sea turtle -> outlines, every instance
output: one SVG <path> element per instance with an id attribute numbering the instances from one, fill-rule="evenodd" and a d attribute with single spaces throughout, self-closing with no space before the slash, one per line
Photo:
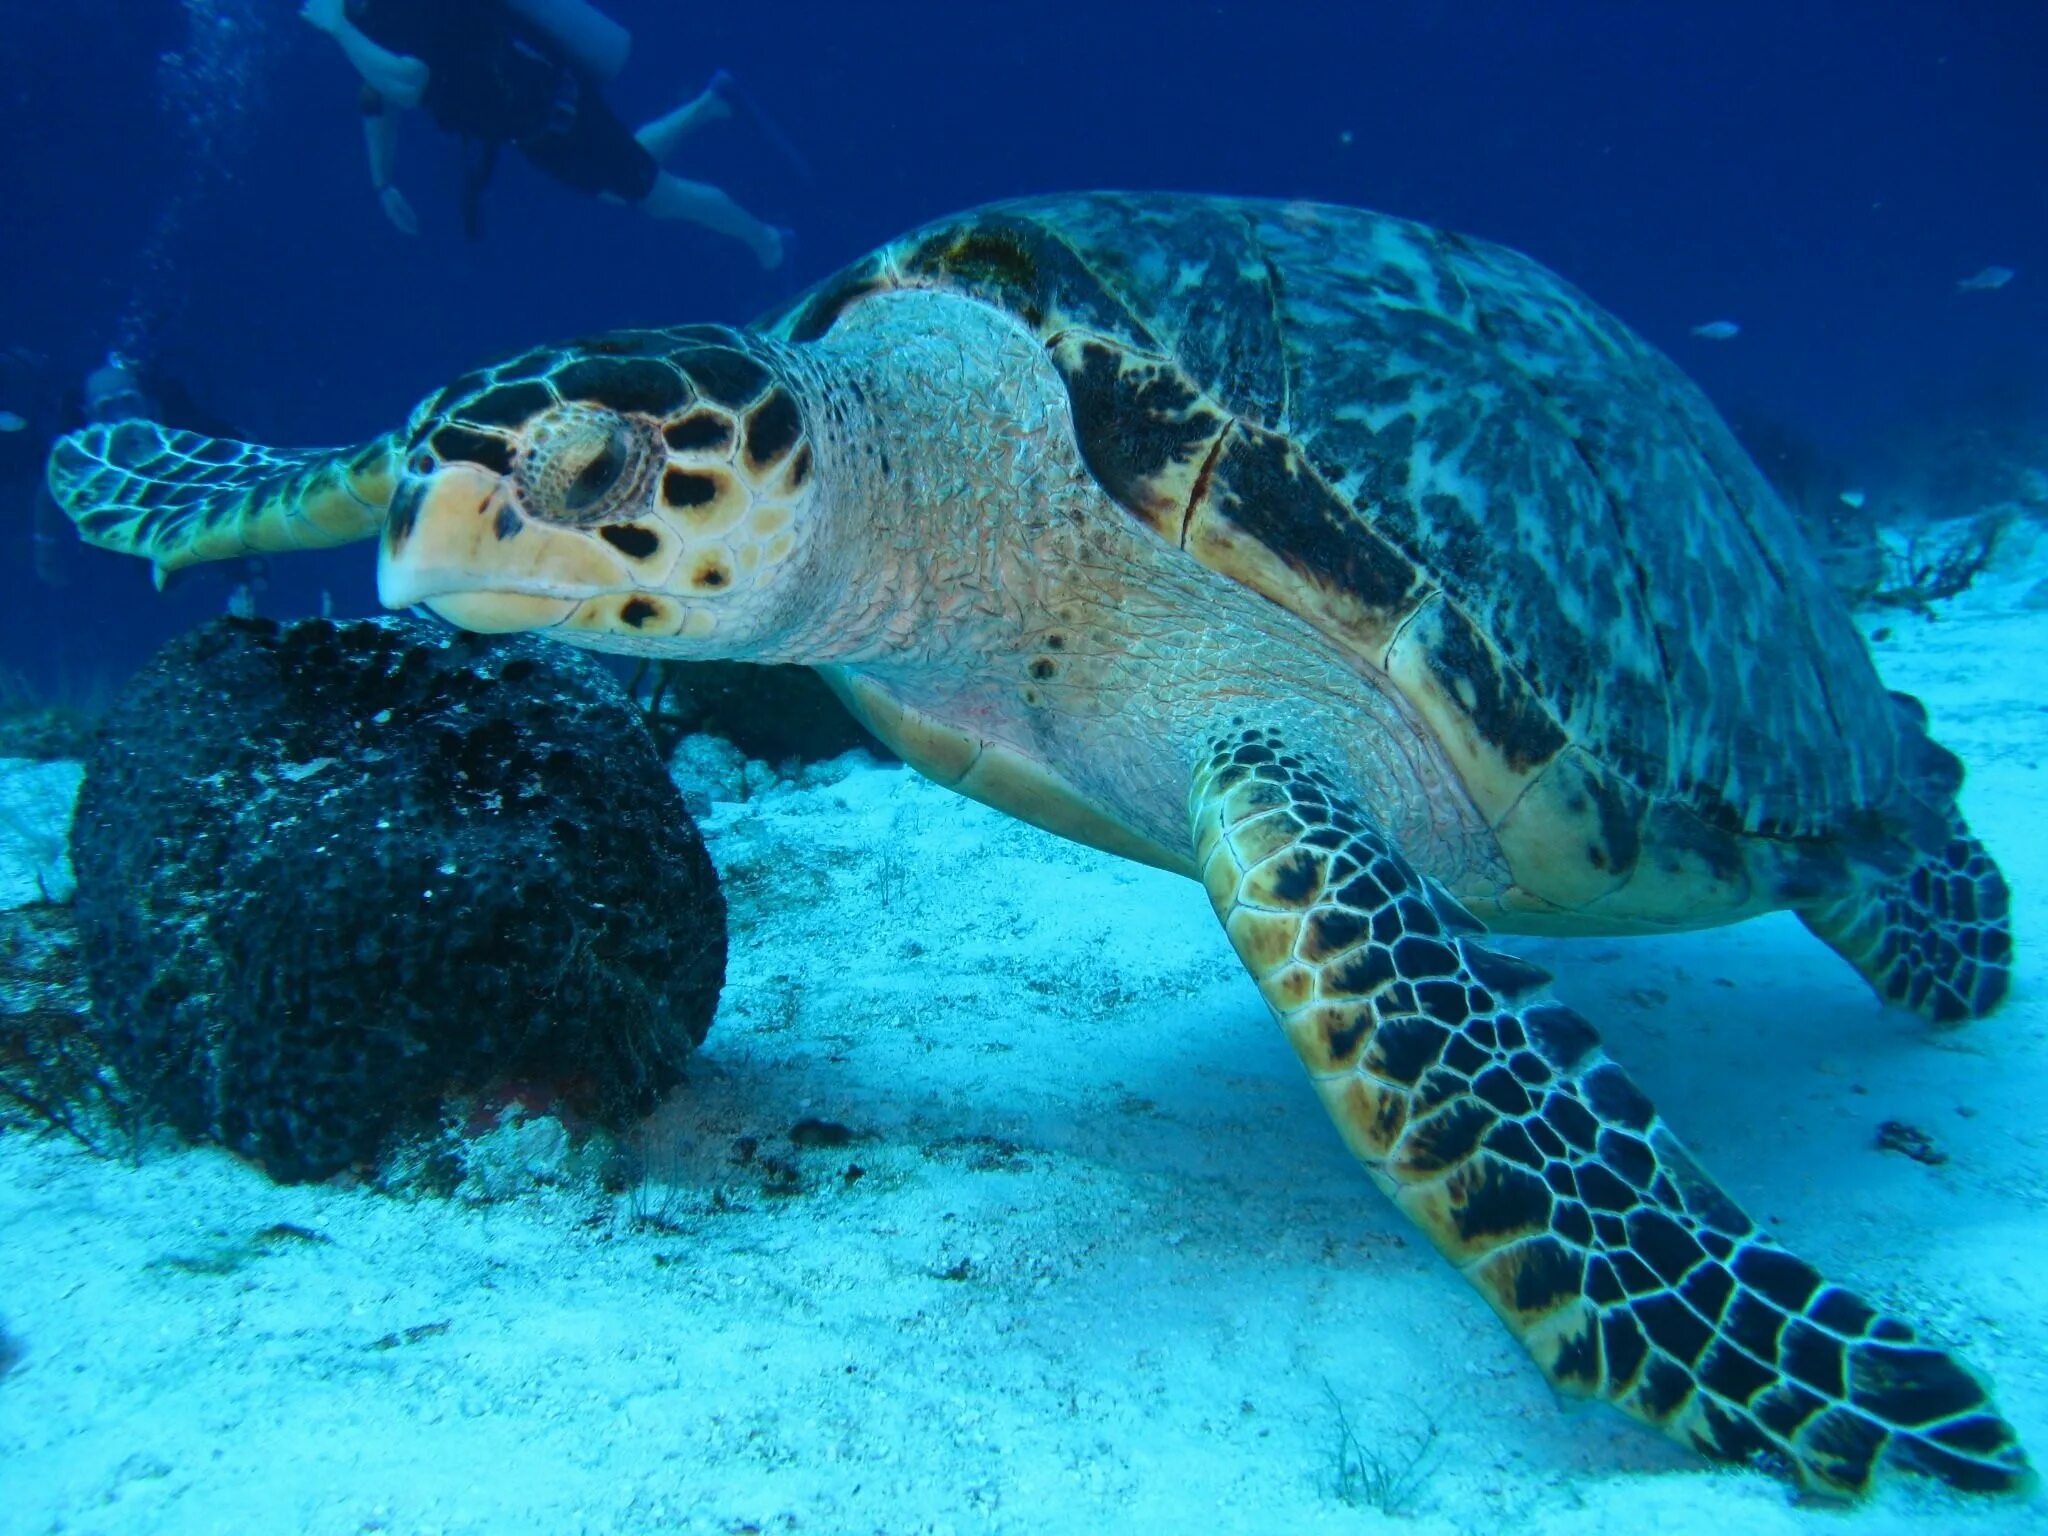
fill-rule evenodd
<path id="1" fill-rule="evenodd" d="M 1885 1461 L 1977 1490 L 2014 1489 L 2031 1475 L 2017 1439 L 1968 1368 L 1779 1246 L 1712 1182 L 1538 968 L 1489 944 L 1485 933 L 1650 934 L 1792 908 L 1880 992 L 1944 1026 L 1989 1011 L 2008 986 L 2007 889 L 1954 807 L 1961 773 L 1910 698 L 1888 693 L 1787 513 L 1697 389 L 1623 325 L 1534 261 L 1497 246 L 1351 208 L 1193 196 L 1094 194 L 1001 203 L 918 230 L 829 279 L 760 326 L 627 330 L 528 352 L 460 377 L 419 406 L 403 430 L 347 450 L 278 451 L 131 423 L 91 428 L 56 446 L 49 479 L 90 542 L 150 557 L 158 567 L 380 536 L 380 597 L 480 631 L 537 631 L 599 650 L 812 664 L 880 737 L 935 780 L 1060 834 L 1198 879 L 1355 1156 L 1508 1323 L 1559 1389 L 1602 1397 L 1713 1456 L 1776 1462 L 1819 1491 L 1860 1492 Z"/>

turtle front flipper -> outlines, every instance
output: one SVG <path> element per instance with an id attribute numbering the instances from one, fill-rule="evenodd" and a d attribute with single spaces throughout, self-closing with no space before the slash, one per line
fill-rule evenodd
<path id="1" fill-rule="evenodd" d="M 1839 1495 L 1862 1493 L 1883 1461 L 1982 1492 L 2022 1489 L 2032 1477 L 2017 1439 L 1971 1370 L 1776 1245 L 1711 1181 L 1622 1071 L 1607 1059 L 1586 1020 L 1547 996 L 1547 973 L 1479 943 L 1479 925 L 1411 865 L 1354 795 L 1267 730 L 1233 729 L 1198 772 L 1190 801 L 1197 865 L 1232 942 L 1309 1069 L 1318 1093 L 1367 1171 L 1489 1301 L 1561 1391 L 1604 1398 L 1717 1459 L 1783 1461 L 1808 1488 Z"/>
<path id="2" fill-rule="evenodd" d="M 402 446 L 390 435 L 356 448 L 285 450 L 194 434 L 135 419 L 90 427 L 60 438 L 52 449 L 47 472 L 50 491 L 90 544 L 151 559 L 159 581 L 182 566 L 250 554 L 328 547 L 371 537 L 381 529 L 395 484 Z"/>

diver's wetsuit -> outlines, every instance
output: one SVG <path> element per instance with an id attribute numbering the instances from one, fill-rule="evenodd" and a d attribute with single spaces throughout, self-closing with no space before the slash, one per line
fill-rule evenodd
<path id="1" fill-rule="evenodd" d="M 348 17 L 366 36 L 386 49 L 421 60 L 430 72 L 421 105 L 442 129 L 485 145 L 483 162 L 472 169 L 472 197 L 487 177 L 496 147 L 509 141 L 546 174 L 581 192 L 610 194 L 637 204 L 654 187 L 660 171 L 654 158 L 604 104 L 598 86 L 579 72 L 555 43 L 496 0 L 348 0 Z M 383 111 L 382 99 L 366 89 L 366 111 Z"/>

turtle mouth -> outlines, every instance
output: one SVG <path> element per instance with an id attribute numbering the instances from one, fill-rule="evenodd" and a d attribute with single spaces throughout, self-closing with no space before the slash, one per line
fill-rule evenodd
<path id="1" fill-rule="evenodd" d="M 395 610 L 421 605 L 461 628 L 487 633 L 531 631 L 561 626 L 594 600 L 633 590 L 632 575 L 608 546 L 580 531 L 552 526 L 521 514 L 510 478 L 473 463 L 453 463 L 406 475 L 393 496 L 380 549 L 377 587 L 381 604 Z"/>

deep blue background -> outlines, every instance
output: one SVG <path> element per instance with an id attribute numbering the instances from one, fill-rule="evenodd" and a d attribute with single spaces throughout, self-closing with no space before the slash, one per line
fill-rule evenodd
<path id="1" fill-rule="evenodd" d="M 628 123 L 665 110 L 721 64 L 737 73 L 814 165 L 804 184 L 741 122 L 713 127 L 675 165 L 800 231 L 806 281 L 922 219 L 1003 195 L 1092 186 L 1165 187 L 1363 203 L 1510 243 L 1557 268 L 1673 354 L 1728 409 L 1777 417 L 1851 460 L 1908 423 L 2014 395 L 2048 364 L 2048 7 L 2035 0 L 1722 0 L 1689 5 L 1600 0 L 1444 0 L 1352 5 L 1158 0 L 768 4 L 610 0 L 637 38 L 633 62 L 609 95 Z M 426 227 L 410 242 L 386 226 L 367 187 L 350 69 L 282 0 L 214 0 L 214 13 L 250 19 L 211 63 L 166 70 L 163 53 L 200 57 L 178 0 L 0 0 L 0 345 L 33 347 L 74 375 L 103 353 L 127 312 L 148 315 L 147 350 L 250 436 L 283 443 L 367 438 L 470 362 L 529 341 L 631 323 L 747 318 L 776 295 L 737 245 L 574 196 L 508 155 L 486 204 L 487 239 L 465 241 L 456 210 L 457 150 L 423 119 L 408 121 L 399 174 Z M 62 592 L 25 581 L 26 506 L 0 505 L 0 663 L 46 679 L 127 667 L 165 634 L 220 609 L 226 585 L 203 579 L 157 598 L 140 563 L 82 551 Z M 372 607 L 369 551 L 277 564 L 268 608 L 290 612 L 329 590 L 343 612 Z M 1958 293 L 1955 281 L 1995 262 L 2020 274 L 1998 293 Z M 1719 317 L 1741 322 L 1738 340 L 1702 342 L 1688 328 Z M 182 217 L 149 255 L 167 209 Z"/>

